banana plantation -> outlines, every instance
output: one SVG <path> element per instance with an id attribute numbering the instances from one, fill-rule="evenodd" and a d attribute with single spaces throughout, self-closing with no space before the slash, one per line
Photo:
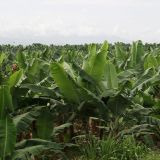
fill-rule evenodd
<path id="1" fill-rule="evenodd" d="M 106 41 L 102 44 L 69 45 L 61 46 L 35 44 L 26 46 L 18 45 L 20 46 L 0 45 L 0 160 L 160 160 L 159 147 L 160 149 L 160 44 L 144 44 L 140 41 L 133 42 L 132 44 L 116 43 L 113 45 Z"/>

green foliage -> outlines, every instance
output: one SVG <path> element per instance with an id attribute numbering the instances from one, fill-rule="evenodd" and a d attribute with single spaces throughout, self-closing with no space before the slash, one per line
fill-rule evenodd
<path id="1" fill-rule="evenodd" d="M 15 87 L 21 82 L 23 75 L 23 70 L 18 70 L 20 71 L 17 71 L 10 76 L 7 82 L 7 83 L 9 86 L 11 88 L 15 86 Z"/>
<path id="2" fill-rule="evenodd" d="M 104 73 L 104 70 L 106 62 L 107 53 L 108 47 L 108 43 L 106 42 L 105 41 L 98 53 L 96 51 L 96 45 L 91 45 L 89 49 L 89 53 L 88 57 L 86 61 L 84 61 L 83 66 L 84 71 L 86 71 L 86 73 L 87 73 L 97 81 L 100 81 L 101 80 Z"/>
<path id="3" fill-rule="evenodd" d="M 7 114 L 13 111 L 12 98 L 10 93 L 10 89 L 9 86 L 3 85 L 1 86 L 0 87 L 0 119 L 4 119 L 2 118 L 6 117 Z"/>
<path id="4" fill-rule="evenodd" d="M 95 159 L 104 160 L 138 160 L 143 157 L 147 150 L 144 145 L 138 144 L 136 143 L 133 137 L 127 137 L 126 139 L 116 140 L 113 138 L 109 137 L 101 140 L 97 140 L 95 137 L 89 136 L 86 141 L 87 142 L 83 144 L 83 141 L 80 149 L 82 153 L 82 156 L 78 159 L 87 160 L 97 160 Z"/>
<path id="5" fill-rule="evenodd" d="M 138 143 L 139 141 L 151 146 L 159 146 L 160 136 L 160 56 L 160 44 L 144 44 L 140 41 L 134 42 L 131 46 L 130 44 L 116 43 L 115 45 L 109 44 L 105 41 L 102 45 L 98 44 L 82 45 L 49 46 L 38 44 L 34 44 L 26 47 L 20 46 L 2 45 L 0 57 L 0 154 L 0 160 L 13 159 L 25 159 L 23 160 L 42 159 L 72 159 L 73 155 L 69 156 L 67 152 L 69 149 L 73 154 L 73 145 L 69 142 L 73 142 L 74 136 L 91 133 L 96 135 L 96 138 L 90 137 L 83 146 L 81 143 L 79 147 L 82 151 L 81 159 L 111 159 L 123 160 L 138 159 L 142 157 L 146 148 Z M 87 124 L 89 117 L 95 117 L 96 123 Z M 77 129 L 77 125 L 81 127 L 81 129 Z M 109 137 L 104 139 L 101 137 Z M 129 136 L 128 135 L 134 136 L 134 138 Z"/>
<path id="6" fill-rule="evenodd" d="M 75 86 L 73 81 L 72 81 L 70 76 L 70 79 L 68 74 L 67 76 L 67 74 L 60 64 L 59 64 L 55 62 L 51 64 L 51 72 L 53 76 L 53 78 L 56 84 L 57 84 L 61 91 L 64 95 L 69 101 L 78 103 L 79 101 L 79 97 L 76 90 L 76 86 Z"/>
<path id="7" fill-rule="evenodd" d="M 146 58 L 144 62 L 144 69 L 153 68 L 157 68 L 158 66 L 158 61 L 157 63 L 156 57 L 155 57 L 151 54 L 149 54 Z"/>
<path id="8" fill-rule="evenodd" d="M 117 75 L 115 67 L 112 63 L 108 61 L 106 64 L 105 68 L 104 79 L 102 82 L 104 89 L 117 89 L 118 87 L 118 82 Z"/>
<path id="9" fill-rule="evenodd" d="M 35 121 L 37 117 L 38 117 L 40 113 L 37 111 L 31 111 L 27 112 L 17 115 L 13 118 L 13 121 L 17 129 L 17 133 L 19 134 L 23 132 L 24 131 L 28 131 L 29 128 L 33 121 Z"/>
<path id="10" fill-rule="evenodd" d="M 7 116 L 6 117 L 0 120 L 0 157 L 3 159 L 1 160 L 5 160 L 6 156 L 11 155 L 13 151 L 15 143 L 16 143 L 16 129 L 14 125 L 12 120 Z"/>
<path id="11" fill-rule="evenodd" d="M 27 66 L 26 61 L 26 57 L 24 53 L 22 52 L 18 52 L 16 55 L 16 59 L 18 63 L 18 64 L 22 69 L 26 69 Z"/>
<path id="12" fill-rule="evenodd" d="M 138 42 L 133 42 L 132 46 L 131 47 L 131 65 L 132 67 L 136 67 L 136 65 L 139 65 L 140 68 L 141 64 L 141 63 L 143 59 L 144 51 L 143 45 L 141 41 L 136 41 Z"/>
<path id="13" fill-rule="evenodd" d="M 31 160 L 32 158 L 32 156 L 37 156 L 41 155 L 42 152 L 51 150 L 51 154 L 53 150 L 54 152 L 59 153 L 60 153 L 60 149 L 61 150 L 64 148 L 63 145 L 53 142 L 45 140 L 37 139 L 32 139 L 30 140 L 25 140 L 20 142 L 16 144 L 16 150 L 13 157 L 14 160 L 20 159 L 29 160 L 27 159 Z"/>
<path id="14" fill-rule="evenodd" d="M 159 160 L 160 159 L 160 155 L 159 151 L 151 151 L 141 160 Z"/>
<path id="15" fill-rule="evenodd" d="M 0 56 L 0 67 L 1 67 L 3 62 L 6 58 L 6 57 L 5 53 L 1 53 Z"/>
<path id="16" fill-rule="evenodd" d="M 36 122 L 37 132 L 39 138 L 44 139 L 50 139 L 52 131 L 53 131 L 53 118 L 52 114 L 48 111 L 42 111 Z"/>

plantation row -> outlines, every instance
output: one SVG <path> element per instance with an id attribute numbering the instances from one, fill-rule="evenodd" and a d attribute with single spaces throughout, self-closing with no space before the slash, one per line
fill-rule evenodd
<path id="1" fill-rule="evenodd" d="M 143 45 L 141 41 L 133 42 L 132 45 L 120 43 L 113 45 L 109 45 L 106 41 L 101 45 L 97 44 L 73 46 L 48 46 L 37 44 L 25 47 L 21 46 L 13 46 L 7 45 L 0 46 L 0 144 L 0 160 L 56 160 L 60 159 L 79 160 L 137 160 L 145 158 L 145 154 L 151 149 L 160 147 L 160 46 L 155 44 L 149 45 L 150 44 Z"/>

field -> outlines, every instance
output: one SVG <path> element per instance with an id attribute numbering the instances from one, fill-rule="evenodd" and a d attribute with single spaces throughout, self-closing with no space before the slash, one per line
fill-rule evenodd
<path id="1" fill-rule="evenodd" d="M 160 44 L 144 44 L 140 41 L 133 42 L 132 44 L 116 43 L 113 45 L 106 41 L 102 44 L 69 45 L 61 46 L 35 44 L 27 46 L 0 45 L 0 160 L 156 160 L 160 159 L 159 149 L 160 147 Z"/>

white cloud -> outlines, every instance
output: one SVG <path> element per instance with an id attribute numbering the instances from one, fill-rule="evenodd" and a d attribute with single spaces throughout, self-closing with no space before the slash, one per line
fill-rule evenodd
<path id="1" fill-rule="evenodd" d="M 159 6 L 160 8 L 160 0 L 91 0 L 13 0 L 0 0 L 0 43 L 10 43 L 14 41 L 18 43 L 30 43 L 34 42 L 51 43 L 63 43 L 67 42 L 74 43 L 90 41 L 94 38 L 95 41 L 101 39 L 111 37 L 115 37 L 108 39 L 109 41 L 113 39 L 115 40 L 126 39 L 133 40 L 142 38 L 141 39 L 145 41 L 160 41 L 159 33 L 160 27 L 160 23 L 157 17 L 160 13 Z"/>

